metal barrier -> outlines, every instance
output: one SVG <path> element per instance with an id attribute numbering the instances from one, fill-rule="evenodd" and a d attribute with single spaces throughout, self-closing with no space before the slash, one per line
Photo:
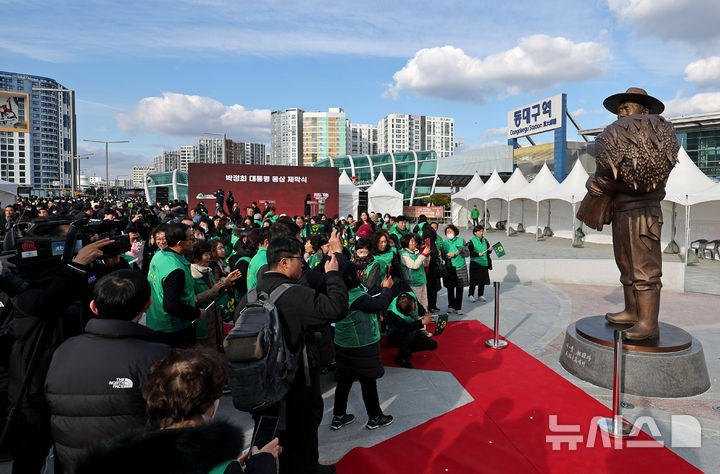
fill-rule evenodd
<path id="1" fill-rule="evenodd" d="M 614 363 L 613 386 L 613 414 L 612 418 L 602 418 L 598 420 L 598 426 L 600 430 L 608 434 L 610 437 L 623 439 L 637 436 L 637 430 L 633 424 L 623 420 L 620 410 L 621 389 L 623 378 L 622 342 L 624 332 L 619 329 L 615 329 L 614 334 Z"/>
<path id="2" fill-rule="evenodd" d="M 507 341 L 499 339 L 499 298 L 500 282 L 495 281 L 497 282 L 493 282 L 495 293 L 495 304 L 494 327 L 494 339 L 487 340 L 485 343 L 488 347 L 495 349 L 503 349 L 509 345 Z"/>

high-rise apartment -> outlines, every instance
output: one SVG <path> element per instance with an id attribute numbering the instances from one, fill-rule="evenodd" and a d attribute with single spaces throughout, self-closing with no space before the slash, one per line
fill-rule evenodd
<path id="1" fill-rule="evenodd" d="M 193 145 L 185 145 L 179 147 L 180 167 L 179 169 L 184 172 L 188 172 L 188 164 L 196 161 L 197 157 L 197 147 Z"/>
<path id="2" fill-rule="evenodd" d="M 235 164 L 258 165 L 265 165 L 265 160 L 266 148 L 265 144 L 244 142 L 238 142 L 228 139 L 226 143 L 228 154 L 228 164 Z"/>
<path id="3" fill-rule="evenodd" d="M 343 108 L 329 108 L 327 112 L 312 111 L 304 112 L 303 117 L 302 143 L 303 151 L 303 165 L 310 165 L 320 160 L 339 157 L 347 155 L 348 151 L 346 143 L 348 122 Z"/>
<path id="4" fill-rule="evenodd" d="M 142 188 L 144 185 L 145 175 L 151 173 L 155 173 L 155 168 L 148 166 L 135 166 L 132 170 L 132 187 L 137 188 Z"/>
<path id="5" fill-rule="evenodd" d="M 0 131 L 0 178 L 24 186 L 33 187 L 33 193 L 43 195 L 49 192 L 58 193 L 63 189 L 69 189 L 71 164 L 75 141 L 75 118 L 72 112 L 71 98 L 69 92 L 45 91 L 36 91 L 32 88 L 67 89 L 56 81 L 50 78 L 0 71 L 0 90 L 25 93 L 29 94 L 29 104 L 26 103 L 29 122 L 29 133 L 10 131 Z"/>
<path id="6" fill-rule="evenodd" d="M 303 165 L 303 110 L 296 108 L 290 108 L 283 111 L 273 111 L 271 114 L 271 155 L 270 164 L 275 165 Z"/>
<path id="7" fill-rule="evenodd" d="M 353 155 L 373 155 L 378 154 L 378 126 L 367 124 L 350 124 L 348 136 L 349 148 L 348 154 Z"/>
<path id="8" fill-rule="evenodd" d="M 172 171 L 179 168 L 180 164 L 180 156 L 179 151 L 175 150 L 168 150 L 159 155 L 154 158 L 154 166 L 155 172 L 167 172 Z"/>
<path id="9" fill-rule="evenodd" d="M 199 163 L 222 164 L 227 162 L 224 158 L 224 154 L 226 153 L 226 149 L 224 139 L 219 137 L 217 138 L 202 138 L 198 139 L 196 162 Z"/>
<path id="10" fill-rule="evenodd" d="M 438 117 L 402 114 L 391 114 L 378 121 L 378 153 L 390 153 L 406 151 L 418 151 L 431 150 L 436 151 L 438 158 L 452 156 L 454 152 L 454 119 L 447 117 Z"/>

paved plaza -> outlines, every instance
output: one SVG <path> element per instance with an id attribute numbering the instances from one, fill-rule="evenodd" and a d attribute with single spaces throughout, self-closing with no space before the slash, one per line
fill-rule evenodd
<path id="1" fill-rule="evenodd" d="M 679 399 L 652 398 L 628 395 L 623 398 L 632 408 L 624 408 L 624 415 L 631 421 L 640 416 L 652 416 L 661 432 L 656 438 L 692 464 L 706 472 L 720 472 L 720 385 L 720 261 L 701 260 L 699 264 L 687 267 L 685 293 L 664 290 L 661 299 L 660 320 L 683 328 L 702 343 L 712 385 L 708 391 L 696 396 Z M 620 286 L 581 285 L 543 281 L 502 283 L 500 289 L 500 333 L 553 370 L 607 406 L 611 406 L 612 392 L 585 382 L 568 373 L 558 362 L 567 326 L 572 322 L 587 316 L 603 314 L 622 307 L 622 292 Z M 330 431 L 334 390 L 332 373 L 324 376 L 325 413 L 319 433 L 321 462 L 334 463 L 351 449 L 358 446 L 369 447 L 471 401 L 471 397 L 450 373 L 387 367 L 385 375 L 377 384 L 383 410 L 395 417 L 395 422 L 389 427 L 371 431 L 364 429 L 366 418 L 358 384 L 352 389 L 347 411 L 357 416 L 356 422 L 338 431 Z M 508 237 L 498 230 L 487 234 L 489 242 L 502 241 L 508 254 L 502 259 L 538 258 L 613 259 L 611 245 L 585 244 L 585 248 L 572 248 L 568 239 L 552 238 L 536 243 L 531 236 Z M 690 415 L 698 419 L 702 427 L 702 448 L 672 448 L 671 444 L 670 415 Z M 486 290 L 487 303 L 463 302 L 464 315 L 451 315 L 451 320 L 477 320 L 492 328 L 494 309 L 494 293 L 491 285 Z M 249 440 L 252 426 L 249 416 L 233 409 L 229 396 L 223 396 L 220 415 L 232 419 L 245 428 Z M 440 309 L 446 309 L 446 294 L 443 288 L 438 297 Z M 10 464 L 0 464 L 0 474 L 10 473 Z M 666 261 L 679 261 L 678 255 L 665 255 Z M 439 335 L 438 344 L 444 343 Z"/>

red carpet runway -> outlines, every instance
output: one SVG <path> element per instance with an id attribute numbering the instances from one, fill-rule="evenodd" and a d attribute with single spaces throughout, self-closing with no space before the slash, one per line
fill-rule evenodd
<path id="1" fill-rule="evenodd" d="M 557 472 L 566 473 L 615 472 L 650 473 L 665 472 L 680 473 L 700 471 L 643 432 L 630 444 L 602 437 L 593 420 L 597 416 L 611 416 L 610 410 L 536 359 L 511 343 L 508 348 L 498 351 L 486 347 L 484 342 L 492 337 L 492 331 L 478 321 L 464 321 L 449 324 L 444 333 L 438 337 L 439 348 L 435 352 L 416 353 L 412 359 L 416 369 L 450 371 L 470 394 L 474 401 L 370 448 L 354 448 L 337 463 L 339 473 L 496 473 Z M 383 361 L 386 366 L 392 366 L 397 349 L 383 350 Z M 557 430 L 550 431 L 551 415 L 556 415 Z"/>

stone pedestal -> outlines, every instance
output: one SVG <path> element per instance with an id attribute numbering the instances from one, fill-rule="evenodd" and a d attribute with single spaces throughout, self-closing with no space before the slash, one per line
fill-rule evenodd
<path id="1" fill-rule="evenodd" d="M 623 393 L 645 396 L 673 398 L 697 395 L 707 390 L 711 386 L 701 343 L 685 331 L 675 326 L 660 322 L 660 337 L 653 341 L 625 341 L 623 345 L 624 383 L 621 389 Z M 592 316 L 578 321 L 568 327 L 560 358 L 561 365 L 571 373 L 581 379 L 605 388 L 612 389 L 613 381 L 613 332 L 615 328 L 626 329 L 632 325 L 617 325 L 607 322 L 603 316 Z"/>

